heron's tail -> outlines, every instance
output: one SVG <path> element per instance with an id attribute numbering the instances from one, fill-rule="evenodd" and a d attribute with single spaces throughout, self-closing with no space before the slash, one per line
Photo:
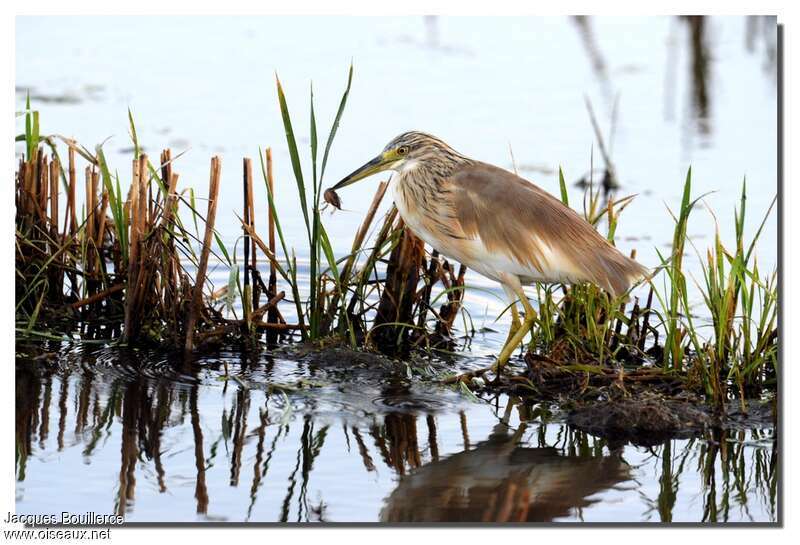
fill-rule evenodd
<path id="1" fill-rule="evenodd" d="M 619 297 L 625 294 L 631 286 L 649 274 L 649 270 L 633 259 L 624 255 L 614 247 L 609 245 L 608 251 L 603 252 L 598 255 L 592 271 L 594 277 L 592 281 L 607 291 L 615 297 Z"/>

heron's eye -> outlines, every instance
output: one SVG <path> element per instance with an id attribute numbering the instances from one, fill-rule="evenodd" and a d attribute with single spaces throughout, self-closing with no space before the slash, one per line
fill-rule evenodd
<path id="1" fill-rule="evenodd" d="M 398 156 L 399 155 L 404 155 L 408 153 L 408 147 L 406 146 L 402 146 L 397 149 Z"/>

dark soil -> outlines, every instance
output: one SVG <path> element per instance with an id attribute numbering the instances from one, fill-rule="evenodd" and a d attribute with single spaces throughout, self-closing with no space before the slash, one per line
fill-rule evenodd
<path id="1" fill-rule="evenodd" d="M 584 403 L 568 412 L 567 422 L 579 430 L 614 441 L 630 442 L 634 444 L 647 445 L 657 444 L 672 438 L 686 438 L 699 435 L 710 429 L 731 429 L 759 427 L 769 427 L 774 426 L 771 403 L 753 399 L 747 403 L 747 411 L 742 411 L 737 400 L 733 401 L 724 412 L 718 413 L 701 401 L 689 401 L 665 398 L 657 394 L 644 392 L 631 397 Z"/>
<path id="2" fill-rule="evenodd" d="M 718 410 L 706 403 L 702 394 L 693 391 L 681 378 L 654 368 L 617 369 L 590 365 L 566 365 L 529 354 L 526 360 L 527 368 L 516 374 L 507 374 L 494 381 L 489 380 L 475 392 L 484 398 L 500 393 L 515 395 L 530 403 L 550 402 L 565 414 L 567 423 L 582 431 L 616 442 L 629 442 L 642 445 L 653 445 L 671 438 L 685 438 L 702 435 L 709 430 L 775 426 L 773 403 L 761 400 L 748 400 L 743 406 L 740 400 L 730 400 L 724 409 Z M 407 369 L 403 361 L 376 354 L 333 345 L 328 347 L 303 346 L 292 348 L 290 357 L 307 360 L 330 375 L 345 380 L 378 380 L 387 381 L 405 379 Z M 453 368 L 436 364 L 437 371 L 453 373 Z"/>
<path id="3" fill-rule="evenodd" d="M 707 403 L 703 394 L 681 376 L 663 371 L 658 367 L 615 368 L 593 364 L 572 364 L 556 362 L 547 358 L 529 353 L 525 358 L 526 369 L 488 381 L 480 390 L 485 394 L 507 393 L 515 395 L 533 404 L 545 401 L 560 408 L 567 416 L 565 421 L 579 430 L 617 442 L 628 442 L 644 445 L 656 444 L 671 438 L 686 438 L 700 435 L 710 429 L 732 429 L 775 426 L 775 401 L 747 400 L 744 404 L 738 399 L 730 399 L 724 408 L 717 408 Z"/>
<path id="4" fill-rule="evenodd" d="M 579 430 L 611 440 L 629 441 L 639 444 L 656 444 L 673 437 L 686 437 L 698 434 L 718 424 L 718 420 L 706 406 L 683 401 L 667 399 L 657 395 L 644 393 L 634 397 L 586 403 L 572 410 L 567 417 L 567 422 Z"/>

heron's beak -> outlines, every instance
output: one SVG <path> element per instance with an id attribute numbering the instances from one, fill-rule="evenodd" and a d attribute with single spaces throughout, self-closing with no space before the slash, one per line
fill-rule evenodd
<path id="1" fill-rule="evenodd" d="M 336 190 L 352 184 L 375 173 L 386 170 L 388 166 L 396 160 L 393 151 L 385 152 L 371 160 L 347 176 L 330 189 Z"/>

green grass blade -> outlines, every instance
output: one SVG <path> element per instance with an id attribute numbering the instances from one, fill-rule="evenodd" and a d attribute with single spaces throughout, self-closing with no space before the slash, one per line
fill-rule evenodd
<path id="1" fill-rule="evenodd" d="M 563 172 L 561 166 L 559 166 L 559 184 L 560 188 L 561 200 L 564 205 L 569 206 L 569 201 L 566 183 L 564 177 Z"/>
<path id="2" fill-rule="evenodd" d="M 32 119 L 30 101 L 30 94 L 28 91 L 26 98 L 25 125 L 26 158 L 28 161 L 32 161 L 33 147 L 33 142 L 32 133 L 33 135 Z"/>
<path id="3" fill-rule="evenodd" d="M 314 185 L 313 191 L 315 200 L 315 203 L 318 203 L 318 195 L 319 189 L 317 185 L 317 172 L 318 138 L 315 114 L 314 104 L 313 83 L 310 90 L 310 141 L 312 164 L 313 179 Z"/>
<path id="4" fill-rule="evenodd" d="M 213 234 L 219 248 L 221 252 L 224 256 L 226 260 L 228 265 L 231 266 L 232 262 L 229 254 L 219 235 L 215 229 Z"/>
<path id="5" fill-rule="evenodd" d="M 320 249 L 319 230 L 320 226 L 319 205 L 319 188 L 317 176 L 317 159 L 318 139 L 314 107 L 313 84 L 310 89 L 310 140 L 312 167 L 312 199 L 313 205 L 312 216 L 312 228 L 310 250 L 310 299 L 309 308 L 311 329 L 310 334 L 312 339 L 318 337 L 320 317 L 317 301 L 320 296 L 320 279 L 318 273 L 320 258 Z"/>
<path id="6" fill-rule="evenodd" d="M 269 211 L 273 218 L 275 227 L 288 269 L 285 277 L 292 291 L 297 311 L 299 324 L 304 326 L 304 321 L 299 290 L 297 283 L 296 274 L 293 263 L 290 259 L 283 233 L 275 205 L 274 198 L 269 186 L 268 177 L 266 167 L 264 160 L 264 153 L 259 148 L 259 156 L 262 173 L 263 178 L 267 192 Z M 308 337 L 305 329 L 301 329 L 301 335 L 304 340 Z"/>
<path id="7" fill-rule="evenodd" d="M 320 223 L 320 245 L 326 257 L 331 272 L 338 285 L 340 276 L 337 262 L 334 255 L 331 244 L 326 231 Z"/>
<path id="8" fill-rule="evenodd" d="M 36 152 L 40 139 L 39 115 L 39 111 L 32 111 L 33 124 L 31 142 L 32 148 L 32 152 L 31 157 L 33 157 Z"/>
<path id="9" fill-rule="evenodd" d="M 348 74 L 348 79 L 346 88 L 341 99 L 340 104 L 329 134 L 326 144 L 321 168 L 320 183 L 324 177 L 324 175 L 331 147 L 335 136 L 350 92 L 353 74 L 353 66 L 351 62 Z"/>
<path id="10" fill-rule="evenodd" d="M 292 166 L 301 204 L 301 208 L 303 215 L 308 235 L 309 241 L 311 243 L 311 228 L 308 210 L 305 185 L 295 137 L 288 108 L 283 90 L 279 80 L 276 74 L 276 82 L 280 109 L 291 160 Z"/>
<path id="11" fill-rule="evenodd" d="M 135 125 L 133 118 L 131 109 L 128 107 L 128 115 L 130 136 L 134 147 L 134 159 L 138 159 L 140 152 L 140 148 L 136 130 Z"/>
<path id="12" fill-rule="evenodd" d="M 128 258 L 128 242 L 127 223 L 124 212 L 124 205 L 122 201 L 118 176 L 117 179 L 116 188 L 112 181 L 106 158 L 101 144 L 96 147 L 96 154 L 103 184 L 108 195 L 110 208 L 114 222 L 120 241 L 120 248 L 123 260 L 123 264 L 127 264 Z"/>

